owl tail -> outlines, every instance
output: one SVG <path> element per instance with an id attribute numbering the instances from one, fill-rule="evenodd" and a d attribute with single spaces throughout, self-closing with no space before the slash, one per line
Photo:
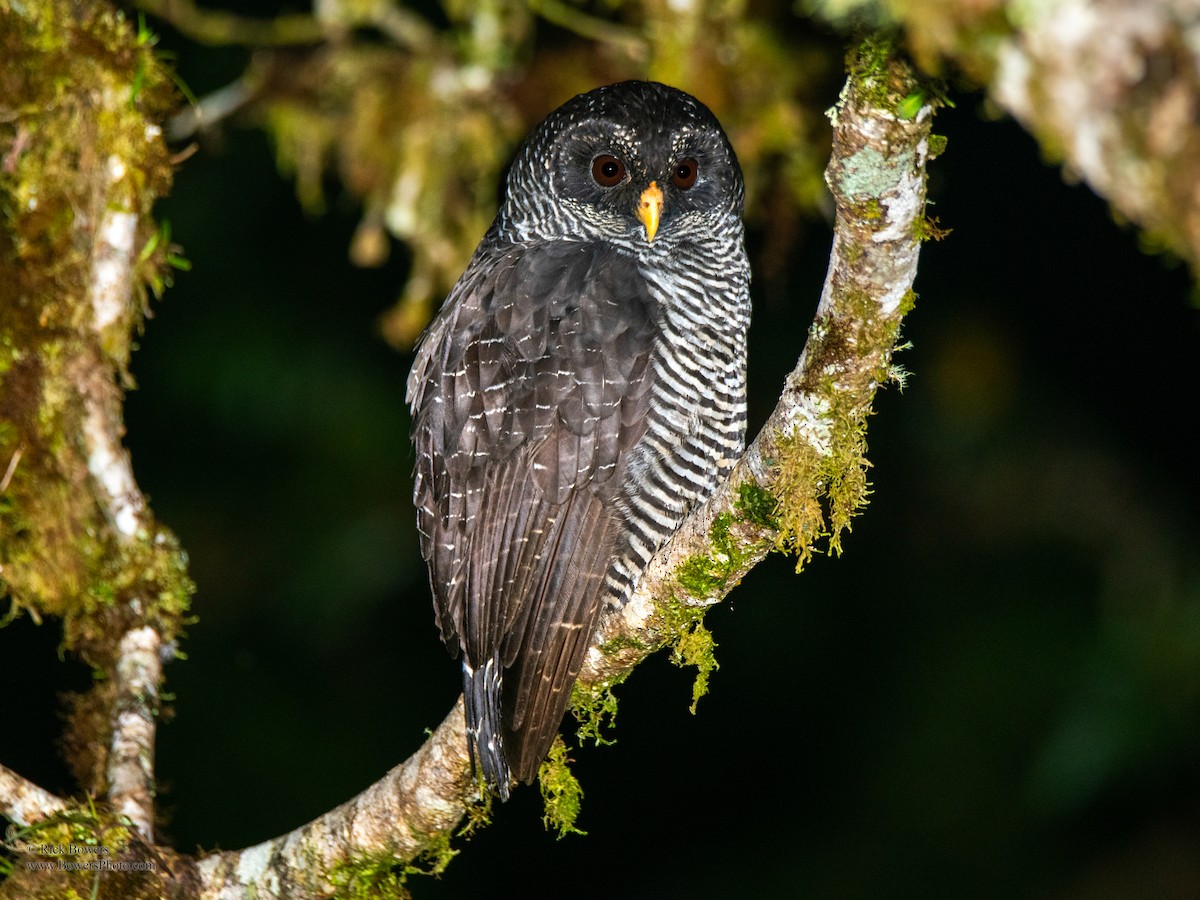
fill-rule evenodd
<path id="1" fill-rule="evenodd" d="M 503 802 L 509 798 L 511 775 L 505 756 L 502 738 L 500 693 L 502 668 L 497 655 L 488 660 L 480 667 L 472 668 L 465 656 L 463 662 L 463 680 L 468 742 L 473 767 L 481 771 L 488 784 L 496 789 Z"/>

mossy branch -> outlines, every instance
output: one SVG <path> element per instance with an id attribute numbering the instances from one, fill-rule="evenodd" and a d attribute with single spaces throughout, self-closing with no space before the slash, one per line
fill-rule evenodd
<path id="1" fill-rule="evenodd" d="M 191 591 L 182 554 L 172 536 L 153 521 L 124 446 L 123 400 L 131 343 L 144 317 L 149 295 L 164 283 L 170 247 L 151 218 L 152 204 L 170 188 L 171 170 L 160 122 L 175 100 L 173 85 L 152 52 L 153 38 L 108 5 L 45 0 L 4 9 L 0 19 L 0 97 L 14 116 L 0 134 L 0 206 L 4 211 L 0 250 L 0 455 L 7 463 L 0 506 L 0 589 L 10 604 L 9 615 L 63 620 L 65 645 L 97 672 L 97 687 L 77 698 L 65 743 L 82 788 L 106 799 L 105 809 L 150 844 L 154 825 L 154 745 L 162 662 L 182 625 Z"/>
<path id="2" fill-rule="evenodd" d="M 135 482 L 123 435 L 121 402 L 130 341 L 171 248 L 151 219 L 151 205 L 169 186 L 170 170 L 158 122 L 170 84 L 149 52 L 151 42 L 111 8 L 98 4 L 84 21 L 68 0 L 46 0 L 39 17 L 6 17 L 0 40 L 11 70 L 62 71 L 47 83 L 81 86 L 53 99 L 22 95 L 20 108 L 53 113 L 21 118 L 0 136 L 6 167 L 5 278 L 0 280 L 0 400 L 0 459 L 4 464 L 0 557 L 14 611 L 63 618 L 65 643 L 104 675 L 99 688 L 77 703 L 73 732 L 81 783 L 110 802 L 86 813 L 96 822 L 165 862 L 157 876 L 129 896 L 273 897 L 326 895 L 352 885 L 400 885 L 423 857 L 435 869 L 449 861 L 449 838 L 469 810 L 484 799 L 470 769 L 461 701 L 415 755 L 357 797 L 289 834 L 247 849 L 213 854 L 197 862 L 153 846 L 153 741 L 161 667 L 185 619 L 190 586 L 175 539 L 155 522 Z M 932 107 L 922 102 L 912 74 L 877 44 L 857 54 L 835 118 L 835 146 L 827 177 L 839 211 L 830 272 L 807 345 L 771 419 L 722 487 L 657 555 L 629 606 L 603 622 L 580 680 L 579 697 L 602 697 L 653 649 L 672 643 L 681 662 L 712 672 L 712 642 L 699 620 L 774 546 L 791 548 L 803 559 L 826 537 L 832 550 L 867 495 L 863 433 L 875 391 L 888 378 L 901 320 L 911 303 L 924 204 L 924 172 Z M 10 772 L 0 768 L 0 809 L 14 819 L 50 822 L 77 810 Z M 553 790 L 562 824 L 578 793 L 560 770 Z"/>
<path id="3" fill-rule="evenodd" d="M 901 320 L 911 306 L 921 232 L 932 102 L 901 116 L 897 108 L 919 89 L 911 70 L 891 57 L 886 46 L 867 44 L 855 55 L 843 97 L 832 114 L 836 143 L 826 177 L 839 209 L 830 269 L 808 342 L 771 418 L 713 498 L 692 513 L 675 537 L 656 555 L 629 605 L 602 623 L 580 679 L 579 698 L 591 691 L 600 698 L 654 649 L 683 639 L 678 655 L 697 665 L 697 623 L 704 610 L 717 602 L 776 545 L 812 553 L 818 536 L 826 535 L 832 547 L 866 497 L 864 427 L 877 388 L 889 378 Z M 375 873 L 381 854 L 392 853 L 398 867 L 444 842 L 479 795 L 480 786 L 470 773 L 461 701 L 415 755 L 361 795 L 293 833 L 245 850 L 218 853 L 201 861 L 197 870 L 203 897 L 304 896 L 331 890 L 334 871 L 341 879 L 357 859 L 370 861 Z"/>
<path id="4" fill-rule="evenodd" d="M 1046 159 L 1061 163 L 1071 181 L 1082 180 L 1111 204 L 1118 219 L 1138 225 L 1145 249 L 1173 254 L 1187 261 L 1194 275 L 1200 274 L 1200 164 L 1200 80 L 1196 76 L 1198 62 L 1196 6 L 1191 0 L 1057 0 L 1051 3 L 878 3 L 872 0 L 819 3 L 822 15 L 844 25 L 862 15 L 879 22 L 882 7 L 884 19 L 903 31 L 907 47 L 924 71 L 954 71 L 961 80 L 987 90 L 991 101 L 1011 115 L 1036 138 Z"/>
<path id="5" fill-rule="evenodd" d="M 0 815 L 22 826 L 29 825 L 61 812 L 68 807 L 65 800 L 31 782 L 4 766 L 0 764 Z"/>
<path id="6" fill-rule="evenodd" d="M 293 832 L 244 850 L 216 853 L 201 860 L 195 869 L 202 887 L 199 898 L 285 897 L 311 897 L 333 895 L 337 881 L 353 880 L 356 866 L 366 866 L 377 872 L 380 858 L 389 857 L 399 868 L 443 846 L 480 794 L 467 757 L 465 719 L 461 697 L 450 713 L 416 753 L 361 794 Z"/>
<path id="7" fill-rule="evenodd" d="M 899 112 L 909 96 L 926 95 L 911 69 L 893 56 L 889 44 L 867 40 L 850 56 L 850 76 L 832 113 L 835 147 L 825 176 L 837 208 L 833 249 L 823 292 L 802 353 L 770 418 L 712 498 L 692 513 L 671 540 L 657 553 L 629 604 L 604 622 L 579 678 L 582 686 L 609 684 L 659 646 L 677 641 L 689 609 L 696 615 L 722 599 L 770 550 L 778 548 L 796 553 L 800 567 L 822 545 L 839 554 L 842 534 L 867 497 L 865 429 L 876 391 L 893 376 L 892 357 L 897 347 L 902 317 L 911 309 L 925 204 L 925 172 L 934 100 L 905 115 Z"/>

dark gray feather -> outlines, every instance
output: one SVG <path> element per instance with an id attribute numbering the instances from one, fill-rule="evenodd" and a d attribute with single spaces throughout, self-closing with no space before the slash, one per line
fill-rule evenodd
<path id="1" fill-rule="evenodd" d="M 520 759 L 526 734 L 535 746 L 558 725 L 602 603 L 604 579 L 619 541 L 615 517 L 620 449 L 635 442 L 644 426 L 649 360 L 656 333 L 654 304 L 632 258 L 613 249 L 585 243 L 562 241 L 478 254 L 421 345 L 411 378 L 417 464 L 416 495 L 424 555 L 428 561 L 443 640 L 455 654 L 462 648 L 473 671 L 493 657 L 515 672 L 506 682 L 504 704 L 514 715 L 506 736 L 511 754 Z M 526 779 L 534 773 L 517 766 L 515 776 Z M 618 360 L 607 348 L 615 342 L 622 354 Z"/>

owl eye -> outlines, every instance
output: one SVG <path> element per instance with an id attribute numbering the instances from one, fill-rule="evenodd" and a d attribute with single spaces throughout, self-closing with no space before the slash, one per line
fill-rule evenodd
<path id="1" fill-rule="evenodd" d="M 611 155 L 605 154 L 594 158 L 592 165 L 592 176 L 596 183 L 603 187 L 613 187 L 620 183 L 626 177 L 626 170 L 624 164 L 617 158 Z"/>
<path id="2" fill-rule="evenodd" d="M 698 173 L 698 164 L 696 160 L 691 158 L 685 158 L 675 164 L 672 174 L 672 178 L 673 182 L 678 188 L 686 190 L 695 184 Z"/>

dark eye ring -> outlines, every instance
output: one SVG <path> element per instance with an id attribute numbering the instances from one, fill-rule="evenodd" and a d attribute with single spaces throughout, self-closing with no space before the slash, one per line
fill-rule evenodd
<path id="1" fill-rule="evenodd" d="M 592 176 L 596 183 L 603 187 L 613 187 L 622 182 L 626 175 L 626 169 L 623 163 L 617 158 L 609 154 L 602 154 L 594 159 L 592 165 Z"/>
<path id="2" fill-rule="evenodd" d="M 672 180 L 676 187 L 686 190 L 695 184 L 698 174 L 698 162 L 692 158 L 684 158 L 675 164 L 672 174 Z"/>

